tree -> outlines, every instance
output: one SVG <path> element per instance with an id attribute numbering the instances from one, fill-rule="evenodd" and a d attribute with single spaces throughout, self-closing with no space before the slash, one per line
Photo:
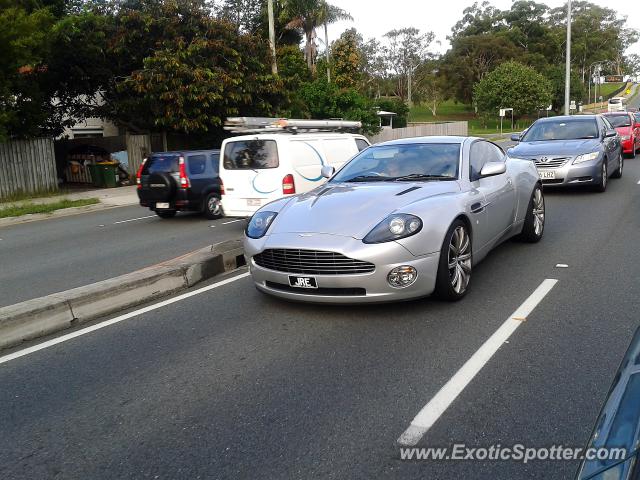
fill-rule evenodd
<path id="1" fill-rule="evenodd" d="M 352 19 L 350 15 L 345 11 L 322 0 L 284 0 L 284 14 L 291 18 L 286 28 L 301 30 L 305 38 L 305 57 L 309 70 L 315 75 L 316 68 L 315 65 L 317 48 L 315 43 L 316 35 L 316 28 L 339 20 Z"/>
<path id="2" fill-rule="evenodd" d="M 433 116 L 437 116 L 437 110 L 440 104 L 445 100 L 446 92 L 446 80 L 440 73 L 441 61 L 428 61 L 421 64 L 416 71 L 416 86 L 415 90 L 417 100 L 421 103 L 427 105 Z"/>
<path id="3" fill-rule="evenodd" d="M 216 11 L 218 16 L 236 25 L 238 32 L 254 34 L 260 26 L 264 1 L 259 0 L 224 0 L 217 6 Z"/>
<path id="4" fill-rule="evenodd" d="M 421 63 L 429 57 L 429 47 L 435 37 L 434 32 L 428 32 L 422 35 L 419 29 L 411 27 L 397 30 L 391 30 L 384 35 L 388 42 L 388 45 L 385 51 L 387 66 L 397 77 L 397 89 L 396 94 L 401 98 L 407 100 L 410 107 L 412 103 L 412 81 L 415 70 Z"/>
<path id="5" fill-rule="evenodd" d="M 346 31 L 331 45 L 331 49 L 333 58 L 333 67 L 335 82 L 339 87 L 346 88 L 360 88 L 362 80 L 362 53 L 358 46 L 362 41 L 354 28 Z"/>
<path id="6" fill-rule="evenodd" d="M 488 114 L 497 114 L 499 108 L 513 108 L 516 117 L 535 112 L 540 108 L 549 105 L 552 100 L 552 85 L 545 77 L 529 67 L 514 61 L 504 63 L 488 74 L 474 87 L 474 99 L 480 112 Z"/>

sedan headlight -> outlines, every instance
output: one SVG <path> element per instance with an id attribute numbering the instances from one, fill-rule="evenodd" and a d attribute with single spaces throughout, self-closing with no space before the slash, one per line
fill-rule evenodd
<path id="1" fill-rule="evenodd" d="M 417 233 L 421 230 L 423 225 L 421 219 L 416 216 L 408 214 L 393 214 L 388 217 L 377 225 L 363 240 L 364 243 L 371 244 L 388 242 L 411 236 Z"/>
<path id="2" fill-rule="evenodd" d="M 596 152 L 587 153 L 587 154 L 578 155 L 573 162 L 575 164 L 581 163 L 597 159 L 599 157 L 600 153 L 601 152 L 596 151 Z"/>
<path id="3" fill-rule="evenodd" d="M 247 226 L 245 233 L 249 238 L 258 239 L 264 236 L 277 215 L 277 212 L 265 211 L 259 211 L 252 216 Z"/>

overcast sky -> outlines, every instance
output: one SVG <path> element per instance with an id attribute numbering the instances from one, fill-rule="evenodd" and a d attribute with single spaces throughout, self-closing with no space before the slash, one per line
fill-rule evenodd
<path id="1" fill-rule="evenodd" d="M 349 12 L 354 18 L 354 22 L 339 22 L 329 27 L 330 42 L 338 37 L 344 30 L 354 27 L 367 39 L 373 37 L 380 38 L 385 33 L 393 29 L 407 27 L 418 27 L 422 32 L 433 31 L 440 42 L 440 46 L 434 44 L 433 48 L 443 53 L 450 47 L 446 38 L 450 33 L 453 26 L 462 17 L 464 8 L 472 5 L 474 0 L 330 0 L 331 3 Z M 640 0 L 591 0 L 593 3 L 617 9 L 620 15 L 628 17 L 627 27 L 640 29 Z M 492 0 L 491 4 L 503 10 L 510 8 L 512 0 Z M 552 8 L 564 5 L 565 0 L 541 0 Z M 640 53 L 640 42 L 632 47 L 629 52 Z M 322 38 L 323 33 L 319 30 L 318 34 Z"/>

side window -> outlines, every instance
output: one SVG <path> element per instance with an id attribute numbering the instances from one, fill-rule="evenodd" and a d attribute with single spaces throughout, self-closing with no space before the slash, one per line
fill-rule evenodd
<path id="1" fill-rule="evenodd" d="M 471 145 L 470 154 L 470 168 L 469 175 L 470 181 L 477 181 L 480 177 L 480 173 L 485 164 L 491 162 L 505 162 L 505 156 L 502 150 L 494 144 L 484 141 L 478 141 Z"/>
<path id="2" fill-rule="evenodd" d="M 210 159 L 213 172 L 217 175 L 218 175 L 219 171 L 219 167 L 220 153 L 213 153 L 211 154 L 210 155 Z"/>
<path id="3" fill-rule="evenodd" d="M 190 155 L 188 158 L 188 170 L 190 175 L 200 175 L 204 174 L 206 167 L 206 155 Z"/>
<path id="4" fill-rule="evenodd" d="M 363 139 L 359 138 L 356 138 L 356 144 L 359 152 L 369 147 L 370 146 L 368 142 Z"/>

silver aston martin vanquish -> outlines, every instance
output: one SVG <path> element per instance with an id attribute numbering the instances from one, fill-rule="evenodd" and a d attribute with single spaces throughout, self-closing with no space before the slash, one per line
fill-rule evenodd
<path id="1" fill-rule="evenodd" d="M 528 242 L 537 242 L 542 238 L 545 219 L 545 204 L 539 177 L 534 162 L 508 158 L 500 147 L 484 139 L 465 137 L 425 137 L 398 140 L 375 145 L 362 151 L 336 173 L 331 166 L 322 167 L 322 175 L 330 179 L 324 185 L 304 194 L 282 198 L 263 207 L 249 220 L 244 239 L 245 253 L 256 287 L 263 292 L 287 299 L 312 302 L 347 303 L 396 301 L 436 294 L 443 299 L 458 300 L 468 291 L 474 267 L 494 246 L 515 235 Z"/>

